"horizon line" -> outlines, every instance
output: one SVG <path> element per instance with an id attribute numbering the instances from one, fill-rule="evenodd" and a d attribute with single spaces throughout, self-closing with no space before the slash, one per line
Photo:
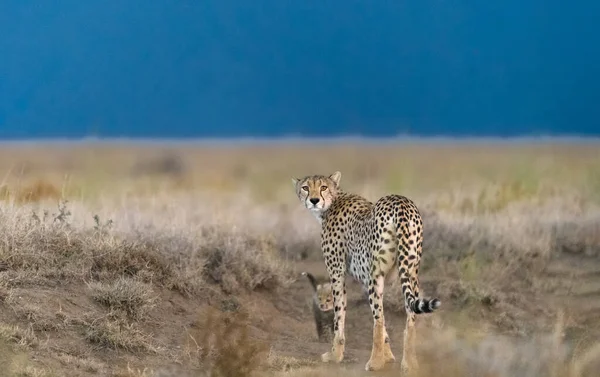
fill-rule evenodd
<path id="1" fill-rule="evenodd" d="M 239 144 L 243 145 L 262 144 L 315 144 L 330 143 L 336 144 L 345 143 L 374 144 L 435 143 L 491 143 L 495 144 L 516 143 L 546 143 L 550 142 L 567 143 L 600 143 L 600 136 L 563 135 L 515 136 L 406 136 L 400 135 L 392 137 L 374 136 L 349 136 L 338 136 L 306 137 L 298 136 L 276 137 L 203 137 L 177 138 L 161 137 L 157 138 L 139 137 L 98 137 L 92 136 L 75 138 L 71 137 L 41 138 L 0 139 L 0 145 L 54 144 L 67 144 L 71 145 L 84 144 L 129 144 L 192 145 Z"/>

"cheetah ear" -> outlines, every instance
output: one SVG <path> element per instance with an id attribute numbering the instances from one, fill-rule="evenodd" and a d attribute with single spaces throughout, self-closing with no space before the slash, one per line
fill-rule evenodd
<path id="1" fill-rule="evenodd" d="M 292 181 L 295 188 L 297 187 L 299 181 L 300 180 L 296 178 L 292 178 Z"/>
<path id="2" fill-rule="evenodd" d="M 338 186 L 339 186 L 340 181 L 341 177 L 341 172 L 339 171 L 337 171 L 335 172 L 328 177 L 333 180 L 337 187 Z"/>

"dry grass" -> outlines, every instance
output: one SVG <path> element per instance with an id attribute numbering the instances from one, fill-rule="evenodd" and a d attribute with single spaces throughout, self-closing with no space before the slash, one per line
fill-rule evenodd
<path id="1" fill-rule="evenodd" d="M 2 324 L 0 327 L 0 339 L 5 342 L 10 342 L 14 343 L 23 348 L 30 347 L 34 347 L 39 344 L 39 340 L 37 336 L 32 327 L 22 328 L 17 325 L 12 325 Z"/>
<path id="2" fill-rule="evenodd" d="M 92 320 L 84 324 L 85 331 L 84 336 L 86 340 L 101 347 L 105 347 L 111 349 L 122 349 L 127 351 L 136 352 L 140 351 L 147 352 L 156 352 L 156 348 L 152 343 L 151 337 L 138 328 L 138 325 L 134 323 L 129 323 L 118 318 L 114 319 L 112 314 L 106 317 Z"/>
<path id="3" fill-rule="evenodd" d="M 540 376 L 567 377 L 596 376 L 600 363 L 600 346 L 596 345 L 576 353 L 563 338 L 564 322 L 559 314 L 552 332 L 545 334 L 538 334 L 527 339 L 518 339 L 469 328 L 458 328 L 451 326 L 433 326 L 420 328 L 419 332 L 425 340 L 419 344 L 420 369 L 411 375 L 417 377 L 435 376 L 444 377 L 471 376 L 508 377 L 512 376 L 535 377 Z M 318 377 L 332 375 L 333 371 L 352 377 L 366 375 L 358 365 L 342 365 L 340 366 L 301 366 L 292 372 L 263 374 L 270 376 L 284 375 L 298 377 Z M 383 376 L 398 376 L 400 371 L 397 365 L 387 367 L 376 375 Z"/>
<path id="4" fill-rule="evenodd" d="M 123 311 L 130 319 L 137 320 L 145 319 L 149 312 L 155 305 L 157 298 L 150 284 L 144 283 L 125 277 L 119 277 L 116 281 L 109 283 L 93 282 L 88 285 L 92 292 L 91 295 L 93 299 L 109 308 L 111 311 Z"/>
<path id="5" fill-rule="evenodd" d="M 70 208 L 64 204 L 60 205 L 55 213 L 44 211 L 44 215 L 38 215 L 34 208 L 9 204 L 0 208 L 0 262 L 8 272 L 2 276 L 5 283 L 11 286 L 23 284 L 45 284 L 56 279 L 67 281 L 121 282 L 119 286 L 112 286 L 113 295 L 136 294 L 125 290 L 144 289 L 139 286 L 124 287 L 135 283 L 150 283 L 188 293 L 196 293 L 202 290 L 208 280 L 219 283 L 227 290 L 252 290 L 260 288 L 269 289 L 284 285 L 289 279 L 286 273 L 286 268 L 278 259 L 268 241 L 261 235 L 253 235 L 248 232 L 225 231 L 227 224 L 200 224 L 192 232 L 188 229 L 173 229 L 172 222 L 166 229 L 158 227 L 170 221 L 163 216 L 170 215 L 157 208 L 153 214 L 143 213 L 139 215 L 159 216 L 158 224 L 147 223 L 143 220 L 139 222 L 119 222 L 121 229 L 108 231 L 98 220 L 94 220 L 94 225 L 84 222 L 72 223 L 71 216 L 76 211 L 82 220 L 95 218 L 86 208 L 74 206 Z M 125 220 L 132 208 L 125 208 L 110 215 Z M 129 278 L 128 283 L 123 283 L 122 278 Z M 92 285 L 96 290 L 100 289 L 98 285 Z"/>
<path id="6" fill-rule="evenodd" d="M 189 356 L 196 358 L 200 370 L 210 371 L 210 375 L 215 377 L 236 376 L 248 376 L 259 368 L 269 349 L 267 342 L 253 339 L 250 332 L 248 313 L 241 311 L 230 312 L 224 313 L 215 309 L 209 309 L 200 318 L 197 329 L 188 333 L 189 340 L 187 346 Z"/>
<path id="7" fill-rule="evenodd" d="M 425 225 L 425 252 L 421 273 L 424 293 L 442 297 L 444 312 L 433 317 L 443 322 L 435 331 L 424 325 L 421 350 L 422 376 L 592 376 L 600 358 L 600 350 L 585 334 L 600 335 L 600 277 L 594 271 L 600 264 L 600 160 L 597 145 L 477 146 L 416 145 L 382 146 L 347 145 L 324 148 L 313 146 L 177 147 L 158 148 L 103 146 L 61 148 L 5 146 L 0 156 L 0 249 L 0 338 L 23 352 L 41 352 L 50 367 L 29 362 L 11 375 L 50 376 L 52 368 L 73 373 L 130 376 L 202 375 L 206 369 L 223 376 L 278 375 L 314 376 L 335 374 L 362 375 L 362 362 L 326 367 L 316 361 L 319 351 L 282 350 L 280 343 L 287 335 L 278 333 L 275 315 L 289 321 L 300 321 L 303 302 L 276 305 L 298 275 L 299 263 L 321 262 L 317 225 L 295 200 L 289 178 L 315 172 L 341 170 L 343 187 L 374 199 L 392 190 L 412 197 L 421 208 Z M 386 289 L 386 309 L 401 314 L 403 306 L 397 283 Z M 57 352 L 68 341 L 77 341 L 86 353 Z M 247 303 L 255 300 L 258 306 L 274 305 L 279 311 L 265 314 Z M 40 289 L 59 301 L 47 302 Z M 566 311 L 557 326 L 556 311 Z M 119 354 L 119 366 L 109 363 Z M 314 328 L 308 316 L 305 329 Z M 174 373 L 163 364 L 173 362 Z"/>

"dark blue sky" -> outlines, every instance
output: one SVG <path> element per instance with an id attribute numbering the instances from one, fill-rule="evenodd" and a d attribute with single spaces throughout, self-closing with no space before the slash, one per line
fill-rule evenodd
<path id="1" fill-rule="evenodd" d="M 600 28 L 600 6 L 597 1 L 519 0 L 490 1 L 440 0 L 321 1 L 259 0 L 250 1 L 176 0 L 148 1 L 118 0 L 60 0 L 55 2 L 4 0 L 0 4 L 0 138 L 104 136 L 108 137 L 295 136 L 365 135 L 382 136 L 409 132 L 415 135 L 471 135 L 600 134 Z"/>

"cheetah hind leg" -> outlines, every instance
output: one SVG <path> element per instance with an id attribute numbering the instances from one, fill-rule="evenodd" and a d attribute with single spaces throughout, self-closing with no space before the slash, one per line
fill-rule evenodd
<path id="1" fill-rule="evenodd" d="M 381 276 L 370 284 L 369 288 L 370 296 L 369 301 L 374 319 L 373 334 L 373 341 L 372 350 L 370 358 L 365 366 L 365 370 L 370 371 L 377 371 L 383 368 L 386 363 L 386 349 L 390 343 L 385 341 L 387 332 L 385 326 L 383 308 L 383 277 Z"/>
<path id="2" fill-rule="evenodd" d="M 409 373 L 414 371 L 419 368 L 418 362 L 416 356 L 415 343 L 416 339 L 415 322 L 415 314 L 407 310 L 406 326 L 404 330 L 404 343 L 402 360 L 401 365 L 401 369 L 403 374 Z"/>

